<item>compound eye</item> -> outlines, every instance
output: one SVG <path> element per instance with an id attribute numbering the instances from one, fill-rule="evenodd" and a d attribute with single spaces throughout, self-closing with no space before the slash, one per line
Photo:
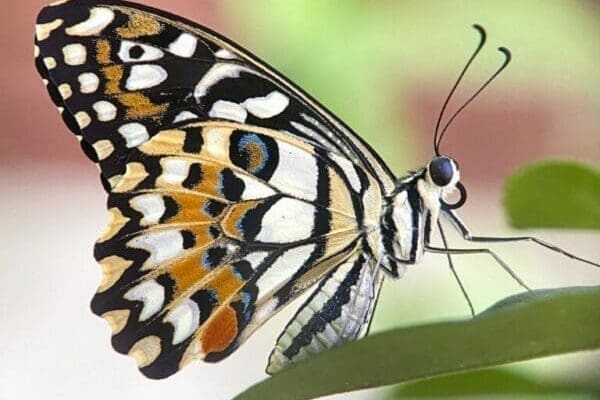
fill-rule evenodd
<path id="1" fill-rule="evenodd" d="M 454 168 L 450 159 L 446 157 L 437 157 L 430 162 L 429 167 L 429 171 L 432 181 L 438 186 L 443 187 L 449 184 L 452 180 L 454 172 Z"/>

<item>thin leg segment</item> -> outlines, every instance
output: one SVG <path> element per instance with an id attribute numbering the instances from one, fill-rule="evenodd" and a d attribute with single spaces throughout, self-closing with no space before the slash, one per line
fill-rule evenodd
<path id="1" fill-rule="evenodd" d="M 537 238 L 528 236 L 506 237 L 495 237 L 473 236 L 470 231 L 454 211 L 442 209 L 442 214 L 462 236 L 466 241 L 477 242 L 493 243 L 502 242 L 516 242 L 523 241 L 532 242 L 556 252 L 575 260 L 600 268 L 600 264 L 577 256 L 555 245 Z"/>
<path id="2" fill-rule="evenodd" d="M 448 261 L 449 267 L 457 282 L 463 294 L 463 295 L 467 302 L 471 313 L 473 317 L 475 317 L 475 313 L 473 305 L 467 293 L 465 288 L 460 279 L 454 267 L 453 261 L 450 253 L 446 253 Z M 439 219 L 438 219 L 437 223 L 443 244 L 445 249 L 448 249 L 448 246 L 446 237 Z"/>
<path id="3" fill-rule="evenodd" d="M 531 290 L 513 270 L 497 255 L 491 250 L 486 248 L 474 249 L 461 249 L 443 248 L 431 246 L 426 246 L 424 250 L 431 253 L 446 254 L 488 254 L 508 273 L 524 288 L 531 293 Z"/>

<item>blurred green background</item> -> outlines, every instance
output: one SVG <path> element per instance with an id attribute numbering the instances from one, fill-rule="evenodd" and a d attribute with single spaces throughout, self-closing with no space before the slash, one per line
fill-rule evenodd
<path id="1" fill-rule="evenodd" d="M 479 39 L 470 25 L 478 22 L 488 30 L 488 44 L 470 70 L 450 110 L 470 95 L 503 61 L 497 46 L 510 47 L 514 61 L 498 80 L 454 123 L 441 149 L 458 160 L 470 200 L 460 213 L 475 232 L 501 234 L 511 232 L 502 213 L 502 184 L 512 171 L 533 161 L 552 157 L 574 159 L 598 165 L 600 158 L 600 3 L 596 1 L 399 1 L 245 0 L 150 0 L 144 2 L 202 23 L 242 44 L 303 87 L 372 144 L 398 175 L 424 164 L 432 157 L 432 134 L 437 113 L 452 84 Z M 275 317 L 231 358 L 217 365 L 195 364 L 167 382 L 151 382 L 142 378 L 130 362 L 112 352 L 108 344 L 108 328 L 88 311 L 88 302 L 101 276 L 90 251 L 94 240 L 106 222 L 103 194 L 95 170 L 61 122 L 33 68 L 32 43 L 34 18 L 45 0 L 7 2 L 0 26 L 0 45 L 7 56 L 2 62 L 0 112 L 4 126 L 0 141 L 0 254 L 4 255 L 0 271 L 0 311 L 4 320 L 0 330 L 0 398 L 67 398 L 188 397 L 192 391 L 208 399 L 227 399 L 264 376 L 263 370 L 270 347 L 295 306 Z M 410 268 L 405 278 L 385 285 L 373 326 L 375 331 L 437 320 L 468 317 L 468 309 L 442 257 L 427 256 L 421 265 Z M 530 398 L 501 390 L 515 380 L 540 388 L 535 398 L 595 398 L 590 389 L 600 381 L 600 356 L 595 352 L 517 364 L 491 376 L 473 375 L 449 386 L 466 388 L 474 382 L 487 389 L 478 398 L 490 398 L 490 391 L 506 398 Z M 528 245 L 497 245 L 498 251 L 534 288 L 600 284 L 599 272 Z M 518 285 L 483 255 L 456 259 L 457 268 L 478 311 L 519 289 Z M 544 230 L 535 233 L 590 259 L 600 260 L 598 235 L 588 231 L 566 232 Z M 336 398 L 383 399 L 399 396 L 396 388 L 342 395 Z M 390 349 L 390 357 L 403 357 L 399 349 Z M 463 244 L 453 235 L 453 244 Z"/>

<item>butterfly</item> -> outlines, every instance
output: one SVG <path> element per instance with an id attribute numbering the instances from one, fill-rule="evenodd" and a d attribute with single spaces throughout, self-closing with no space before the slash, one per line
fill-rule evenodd
<path id="1" fill-rule="evenodd" d="M 35 64 L 67 127 L 75 134 L 84 153 L 98 166 L 103 185 L 108 195 L 109 224 L 96 242 L 94 254 L 104 274 L 91 306 L 94 313 L 106 319 L 112 330 L 112 345 L 118 352 L 134 356 L 143 375 L 154 379 L 169 377 L 195 358 L 215 363 L 231 354 L 260 326 L 293 299 L 309 289 L 313 290 L 281 333 L 269 358 L 267 372 L 272 374 L 310 356 L 367 335 L 384 277 L 401 278 L 408 265 L 418 263 L 425 252 L 452 254 L 487 252 L 517 280 L 516 274 L 489 249 L 449 249 L 430 245 L 431 232 L 442 218 L 451 223 L 468 241 L 532 241 L 582 261 L 589 262 L 532 237 L 497 238 L 473 236 L 454 210 L 467 200 L 457 162 L 438 151 L 447 126 L 439 131 L 441 117 L 455 88 L 485 41 L 485 32 L 477 25 L 481 41 L 442 107 L 434 140 L 435 157 L 425 166 L 398 179 L 371 147 L 316 100 L 251 53 L 209 29 L 175 15 L 138 4 L 113 0 L 70 0 L 53 3 L 41 10 L 36 23 Z M 457 188 L 460 199 L 452 204 L 444 200 Z M 480 91 L 507 65 L 511 54 L 504 48 L 505 63 Z"/>

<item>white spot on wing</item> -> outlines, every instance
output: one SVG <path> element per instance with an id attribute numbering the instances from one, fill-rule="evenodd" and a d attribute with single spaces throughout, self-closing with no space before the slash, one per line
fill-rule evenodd
<path id="1" fill-rule="evenodd" d="M 107 101 L 99 101 L 93 104 L 93 109 L 96 111 L 98 120 L 104 122 L 110 121 L 115 119 L 117 114 L 117 108 L 111 103 Z"/>
<path id="2" fill-rule="evenodd" d="M 135 147 L 145 142 L 149 139 L 149 134 L 145 126 L 136 122 L 128 123 L 121 126 L 118 131 L 126 141 L 126 146 L 129 148 Z"/>
<path id="3" fill-rule="evenodd" d="M 139 321 L 145 321 L 153 315 L 157 313 L 162 307 L 165 299 L 164 287 L 154 280 L 148 280 L 150 281 L 145 281 L 135 286 L 125 293 L 124 298 L 131 301 L 143 301 L 143 307 L 139 317 Z"/>
<path id="4" fill-rule="evenodd" d="M 114 20 L 114 13 L 111 9 L 102 7 L 95 7 L 90 10 L 90 16 L 87 20 L 67 28 L 66 33 L 72 36 L 86 36 L 99 35 L 102 31 L 105 28 Z"/>
<path id="5" fill-rule="evenodd" d="M 91 119 L 89 115 L 87 113 L 83 111 L 78 111 L 74 116 L 74 117 L 80 128 L 81 129 L 83 129 L 87 127 L 91 123 Z"/>
<path id="6" fill-rule="evenodd" d="M 159 223 L 160 219 L 164 214 L 166 210 L 165 204 L 162 196 L 155 194 L 145 194 L 134 197 L 130 200 L 130 204 L 133 209 L 141 213 L 143 217 L 140 221 L 140 225 L 143 226 L 154 225 Z"/>
<path id="7" fill-rule="evenodd" d="M 103 160 L 105 159 L 113 153 L 114 149 L 114 147 L 111 141 L 107 140 L 101 140 L 95 143 L 94 142 L 93 147 L 95 150 L 99 160 Z"/>
<path id="8" fill-rule="evenodd" d="M 58 90 L 62 98 L 65 100 L 71 97 L 72 95 L 72 90 L 70 85 L 65 83 L 58 86 Z"/>
<path id="9" fill-rule="evenodd" d="M 314 220 L 315 208 L 311 204 L 298 200 L 284 197 L 272 205 L 262 218 L 261 228 L 255 240 L 268 243 L 282 243 L 298 241 L 306 239 L 311 235 L 314 225 Z"/>
<path id="10" fill-rule="evenodd" d="M 311 201 L 315 199 L 317 195 L 318 171 L 316 160 L 314 156 L 299 148 L 285 142 L 278 142 L 279 158 L 279 163 L 273 175 L 269 181 L 269 183 L 285 192 L 293 195 L 297 197 Z"/>
<path id="11" fill-rule="evenodd" d="M 268 252 L 264 251 L 257 251 L 251 253 L 247 255 L 247 256 L 243 258 L 250 263 L 253 269 L 256 269 L 264 260 L 269 254 Z"/>
<path id="12" fill-rule="evenodd" d="M 139 43 L 137 43 L 127 40 L 123 40 L 120 47 L 118 55 L 120 59 L 124 62 L 142 62 L 158 60 L 164 56 L 163 51 L 155 47 Z M 131 48 L 136 46 L 142 49 L 142 53 L 141 57 L 136 58 L 131 58 L 130 53 Z"/>
<path id="13" fill-rule="evenodd" d="M 284 111 L 289 104 L 289 98 L 278 91 L 274 91 L 263 97 L 249 98 L 242 103 L 242 106 L 249 112 L 255 116 L 262 119 L 274 117 Z"/>
<path id="14" fill-rule="evenodd" d="M 132 66 L 126 83 L 126 88 L 132 91 L 154 87 L 158 85 L 167 79 L 168 75 L 165 69 L 158 65 L 148 64 L 136 65 Z"/>
<path id="15" fill-rule="evenodd" d="M 200 315 L 200 311 L 198 305 L 193 301 L 188 299 L 169 312 L 165 318 L 165 321 L 170 323 L 174 326 L 174 331 L 172 343 L 174 345 L 181 343 L 193 334 L 197 329 L 199 325 Z"/>
<path id="16" fill-rule="evenodd" d="M 57 65 L 56 61 L 54 57 L 45 57 L 43 60 L 44 65 L 45 65 L 48 70 L 54 69 Z"/>
<path id="17" fill-rule="evenodd" d="M 195 52 L 197 45 L 197 38 L 192 35 L 188 33 L 182 33 L 176 40 L 169 45 L 169 51 L 174 54 L 178 56 L 188 58 L 192 56 Z"/>
<path id="18" fill-rule="evenodd" d="M 308 244 L 288 250 L 276 259 L 273 263 L 260 277 L 256 283 L 259 290 L 258 297 L 263 298 L 270 297 L 274 292 L 285 284 L 292 277 L 295 272 L 301 268 L 311 255 L 315 247 L 315 244 Z"/>
<path id="19" fill-rule="evenodd" d="M 200 98 L 206 95 L 211 87 L 223 79 L 234 78 L 238 78 L 241 72 L 255 73 L 254 71 L 246 67 L 233 64 L 223 63 L 217 63 L 211 67 L 211 68 L 202 78 L 196 86 L 194 90 L 194 97 Z"/>
<path id="20" fill-rule="evenodd" d="M 36 37 L 38 41 L 42 41 L 46 39 L 50 36 L 51 32 L 53 31 L 62 25 L 64 21 L 61 19 L 56 19 L 48 23 L 40 24 L 36 24 L 35 29 L 36 33 Z"/>
<path id="21" fill-rule="evenodd" d="M 221 49 L 214 53 L 217 58 L 226 59 L 236 59 L 237 57 L 233 53 L 228 50 L 224 49 Z"/>
<path id="22" fill-rule="evenodd" d="M 219 118 L 239 122 L 243 122 L 246 120 L 247 114 L 246 110 L 236 103 L 222 100 L 217 100 L 213 105 L 209 112 L 209 116 L 215 118 Z"/>
<path id="23" fill-rule="evenodd" d="M 87 72 L 89 73 L 83 73 L 78 76 L 78 80 L 80 84 L 80 92 L 85 94 L 94 93 L 98 89 L 99 83 L 99 79 L 97 75 L 93 73 Z"/>
<path id="24" fill-rule="evenodd" d="M 176 123 L 192 119 L 195 119 L 199 117 L 195 114 L 189 111 L 182 111 L 176 116 L 173 122 Z"/>
<path id="25" fill-rule="evenodd" d="M 183 250 L 183 238 L 180 231 L 176 230 L 168 230 L 166 231 L 161 231 L 144 234 L 134 238 L 126 244 L 130 247 L 144 249 L 150 253 L 150 257 L 146 261 L 144 269 L 151 268 L 158 264 L 171 259 L 180 254 Z"/>
<path id="26" fill-rule="evenodd" d="M 161 176 L 161 179 L 168 183 L 173 184 L 181 184 L 188 176 L 189 172 L 190 164 L 185 160 L 173 158 L 161 160 L 161 164 L 163 168 L 163 172 Z"/>
<path id="27" fill-rule="evenodd" d="M 248 176 L 244 174 L 237 174 L 237 177 L 244 181 L 244 190 L 241 196 L 241 200 L 249 200 L 265 198 L 275 194 L 276 193 L 272 189 L 255 178 Z"/>
<path id="28" fill-rule="evenodd" d="M 75 44 L 70 44 L 63 47 L 62 52 L 63 52 L 64 60 L 67 65 L 76 66 L 84 64 L 86 61 L 87 55 L 87 51 L 85 46 L 78 43 L 73 43 Z"/>

